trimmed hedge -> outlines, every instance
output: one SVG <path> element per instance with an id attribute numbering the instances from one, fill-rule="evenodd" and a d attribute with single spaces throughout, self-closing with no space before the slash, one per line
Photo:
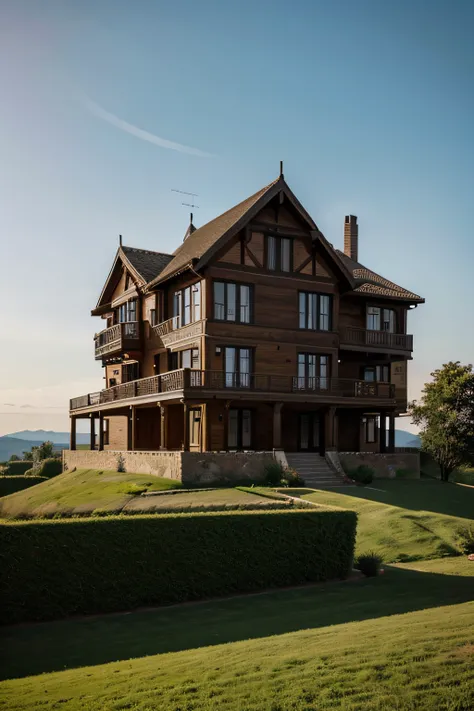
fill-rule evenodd
<path id="1" fill-rule="evenodd" d="M 40 483 L 45 480 L 45 477 L 40 477 L 32 476 L 28 477 L 20 476 L 0 476 L 0 497 L 6 496 Z"/>
<path id="2" fill-rule="evenodd" d="M 30 620 L 54 619 L 69 615 L 118 611 L 143 606 L 179 602 L 274 587 L 347 577 L 351 569 L 354 551 L 357 518 L 355 512 L 339 510 L 306 511 L 290 511 L 198 513 L 86 519 L 60 521 L 4 522 L 0 523 L 0 567 L 2 571 L 0 594 L 0 622 L 4 624 Z"/>
<path id="3" fill-rule="evenodd" d="M 7 476 L 22 475 L 31 468 L 33 463 L 30 461 L 17 460 L 19 461 L 12 461 L 7 463 L 6 471 L 5 472 Z"/>
<path id="4" fill-rule="evenodd" d="M 62 473 L 62 464 L 61 460 L 54 458 L 49 458 L 44 460 L 43 460 L 28 470 L 25 474 L 27 476 L 41 476 L 47 478 L 51 478 L 58 475 Z"/>

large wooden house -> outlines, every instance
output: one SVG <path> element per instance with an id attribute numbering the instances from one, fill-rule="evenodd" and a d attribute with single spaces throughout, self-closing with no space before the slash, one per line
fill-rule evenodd
<path id="1" fill-rule="evenodd" d="M 407 334 L 407 312 L 424 300 L 358 263 L 358 219 L 351 215 L 344 220 L 344 252 L 331 245 L 281 177 L 197 230 L 191 221 L 183 241 L 172 255 L 124 246 L 119 247 L 93 315 L 102 319 L 103 326 L 95 336 L 95 358 L 104 365 L 105 389 L 70 400 L 71 449 L 75 449 L 76 420 L 89 417 L 93 444 L 97 449 L 154 451 L 173 450 L 195 451 L 254 450 L 377 452 L 393 452 L 395 419 L 407 406 L 407 361 L 412 358 L 413 338 Z"/>

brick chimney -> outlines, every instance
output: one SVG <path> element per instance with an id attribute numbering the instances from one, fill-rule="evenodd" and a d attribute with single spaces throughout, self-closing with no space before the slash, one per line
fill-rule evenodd
<path id="1" fill-rule="evenodd" d="M 349 257 L 355 261 L 358 261 L 358 231 L 357 216 L 349 215 L 345 216 L 344 229 L 344 253 Z"/>

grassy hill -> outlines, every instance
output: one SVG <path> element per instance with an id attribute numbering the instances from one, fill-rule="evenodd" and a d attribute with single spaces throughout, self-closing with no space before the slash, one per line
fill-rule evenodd
<path id="1" fill-rule="evenodd" d="M 310 587 L 132 613 L 8 628 L 4 633 L 4 644 L 10 654 L 2 670 L 4 677 L 23 677 L 0 683 L 0 702 L 11 711 L 58 708 L 68 711 L 107 709 L 161 709 L 171 711 L 225 708 L 229 711 L 315 711 L 339 708 L 349 711 L 466 711 L 474 705 L 474 672 L 473 657 L 474 611 L 470 563 L 464 558 L 451 559 L 448 572 L 444 561 L 390 568 L 380 578 Z"/>
<path id="2" fill-rule="evenodd" d="M 458 528 L 470 525 L 474 517 L 474 488 L 428 480 L 412 481 L 378 480 L 373 487 L 349 487 L 335 491 L 319 491 L 308 494 L 303 497 L 316 503 L 347 508 L 355 511 L 359 514 L 356 550 L 358 554 L 375 551 L 382 555 L 385 562 L 398 562 L 434 558 L 458 554 L 457 535 Z"/>

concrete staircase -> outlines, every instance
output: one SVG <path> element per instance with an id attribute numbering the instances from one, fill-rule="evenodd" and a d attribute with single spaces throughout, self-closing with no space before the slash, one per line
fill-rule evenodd
<path id="1" fill-rule="evenodd" d="M 299 474 L 305 482 L 306 486 L 310 488 L 333 488 L 343 486 L 348 486 L 344 482 L 341 476 L 332 470 L 325 458 L 317 453 L 302 453 L 285 453 L 288 464 L 288 466 Z"/>

